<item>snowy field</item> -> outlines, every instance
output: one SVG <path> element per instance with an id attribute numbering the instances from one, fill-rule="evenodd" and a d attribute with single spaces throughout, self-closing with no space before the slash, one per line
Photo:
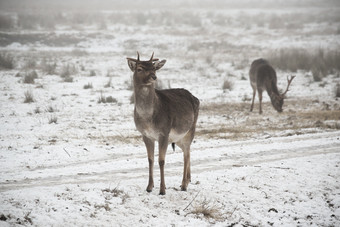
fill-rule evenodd
<path id="1" fill-rule="evenodd" d="M 263 114 L 259 116 L 257 96 L 253 113 L 249 112 L 252 93 L 248 73 L 251 62 L 259 57 L 268 58 L 285 49 L 298 49 L 312 54 L 322 50 L 326 53 L 340 49 L 340 5 L 314 5 L 304 4 L 282 6 L 252 7 L 221 5 L 202 6 L 188 3 L 178 8 L 178 1 L 170 1 L 175 5 L 164 9 L 155 4 L 154 8 L 137 10 L 117 3 L 119 9 L 66 9 L 38 11 L 33 5 L 28 9 L 3 4 L 0 10 L 0 23 L 6 17 L 17 21 L 12 28 L 0 28 L 0 55 L 11 59 L 15 65 L 11 68 L 1 67 L 0 79 L 0 226 L 247 226 L 340 226 L 340 102 L 336 92 L 340 83 L 340 73 L 336 69 L 316 81 L 312 71 L 299 69 L 293 72 L 277 69 L 279 89 L 284 90 L 287 84 L 286 75 L 296 75 L 285 100 L 283 113 L 277 113 L 271 105 L 268 95 L 264 92 Z M 132 76 L 125 57 L 136 58 L 136 51 L 140 51 L 142 59 L 149 59 L 154 50 L 156 58 L 166 59 L 167 63 L 158 73 L 158 89 L 185 88 L 192 92 L 201 102 L 196 135 L 191 148 L 191 162 L 192 180 L 186 193 L 180 190 L 183 167 L 183 156 L 178 146 L 174 152 L 169 145 L 165 167 L 166 196 L 159 196 L 159 167 L 155 164 L 155 189 L 147 194 L 148 166 L 146 150 L 141 137 L 133 125 Z M 33 102 L 26 102 L 30 95 Z"/>

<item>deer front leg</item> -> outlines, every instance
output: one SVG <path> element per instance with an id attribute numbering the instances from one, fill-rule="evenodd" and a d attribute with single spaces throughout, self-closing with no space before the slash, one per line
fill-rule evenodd
<path id="1" fill-rule="evenodd" d="M 161 179 L 160 186 L 160 195 L 165 195 L 165 180 L 164 175 L 165 157 L 168 144 L 168 136 L 163 136 L 165 137 L 161 137 L 158 142 L 159 142 L 159 159 L 160 175 Z"/>
<path id="2" fill-rule="evenodd" d="M 188 185 L 191 180 L 190 159 L 190 148 L 188 148 L 183 150 L 184 159 L 184 163 L 183 178 L 181 188 L 182 191 L 186 191 Z"/>
<path id="3" fill-rule="evenodd" d="M 264 113 L 262 111 L 262 93 L 263 91 L 262 90 L 258 90 L 259 102 L 259 114 L 260 114 Z"/>
<path id="4" fill-rule="evenodd" d="M 148 155 L 149 169 L 149 180 L 148 185 L 146 190 L 147 192 L 151 192 L 154 186 L 153 175 L 154 157 L 154 141 L 151 140 L 144 136 L 143 135 L 143 140 L 146 146 L 147 151 Z"/>
<path id="5" fill-rule="evenodd" d="M 251 113 L 253 110 L 254 102 L 256 94 L 256 89 L 253 89 L 253 93 L 252 102 L 250 110 Z"/>

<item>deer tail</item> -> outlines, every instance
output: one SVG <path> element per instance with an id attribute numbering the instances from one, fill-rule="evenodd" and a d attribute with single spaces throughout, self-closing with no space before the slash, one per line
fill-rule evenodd
<path id="1" fill-rule="evenodd" d="M 173 151 L 175 151 L 175 143 L 170 144 L 172 145 Z"/>

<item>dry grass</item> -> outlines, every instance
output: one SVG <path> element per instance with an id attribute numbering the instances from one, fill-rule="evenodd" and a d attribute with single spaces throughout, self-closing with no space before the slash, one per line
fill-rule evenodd
<path id="1" fill-rule="evenodd" d="M 38 75 L 36 71 L 34 69 L 33 71 L 26 73 L 23 79 L 23 83 L 34 84 L 35 82 L 34 80 L 38 78 Z"/>
<path id="2" fill-rule="evenodd" d="M 98 103 L 116 103 L 118 102 L 117 99 L 116 99 L 111 96 L 105 97 L 101 91 L 101 95 L 98 100 Z"/>
<path id="3" fill-rule="evenodd" d="M 211 138 L 237 140 L 241 140 L 266 135 L 270 137 L 278 135 L 291 135 L 317 131 L 317 129 L 336 130 L 340 130 L 340 111 L 339 106 L 321 103 L 316 104 L 312 104 L 312 100 L 298 100 L 294 101 L 287 101 L 285 104 L 285 111 L 280 114 L 273 110 L 270 103 L 264 103 L 264 114 L 260 115 L 256 112 L 250 113 L 249 110 L 250 103 L 215 103 L 201 106 L 200 113 L 201 119 L 206 119 L 197 124 L 196 138 Z M 214 116 L 218 119 L 218 125 L 215 118 L 210 121 L 203 116 Z"/>
<path id="4" fill-rule="evenodd" d="M 323 77 L 333 73 L 336 71 L 340 71 L 340 64 L 339 66 L 340 58 L 340 52 L 337 50 L 330 51 L 326 51 L 322 49 L 312 52 L 308 50 L 302 49 L 293 48 L 289 49 L 284 49 L 277 51 L 271 53 L 268 58 L 269 62 L 276 68 L 287 71 L 296 72 L 298 69 L 312 72 L 312 74 L 314 81 L 321 81 Z"/>
<path id="5" fill-rule="evenodd" d="M 34 102 L 33 94 L 32 91 L 28 90 L 24 93 L 25 96 L 24 103 L 30 103 Z"/>
<path id="6" fill-rule="evenodd" d="M 212 224 L 215 221 L 223 221 L 224 219 L 220 211 L 222 208 L 215 204 L 205 198 L 202 200 L 204 201 L 198 202 L 193 206 L 193 210 L 186 214 L 186 215 L 190 214 L 194 214 L 197 218 L 205 218 L 211 220 L 209 221 L 213 221 Z"/>
<path id="7" fill-rule="evenodd" d="M 57 124 L 58 119 L 57 116 L 53 115 L 55 116 L 50 116 L 48 120 L 49 120 L 49 124 L 53 124 L 51 123 Z"/>
<path id="8" fill-rule="evenodd" d="M 4 53 L 1 53 L 0 56 L 0 68 L 9 69 L 14 69 L 14 57 L 12 55 Z"/>
<path id="9" fill-rule="evenodd" d="M 84 85 L 83 88 L 86 89 L 92 89 L 93 88 L 93 84 L 89 82 L 89 83 Z"/>

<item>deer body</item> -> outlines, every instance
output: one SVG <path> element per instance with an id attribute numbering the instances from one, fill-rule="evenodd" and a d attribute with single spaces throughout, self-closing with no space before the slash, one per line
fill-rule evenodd
<path id="1" fill-rule="evenodd" d="M 158 141 L 159 153 L 159 161 L 161 179 L 160 188 L 160 194 L 165 195 L 164 167 L 166 151 L 169 143 L 175 143 L 183 150 L 184 156 L 184 168 L 181 189 L 185 191 L 191 178 L 190 167 L 190 146 L 194 137 L 199 108 L 199 100 L 188 91 L 184 89 L 177 89 L 157 90 L 154 88 L 156 79 L 156 70 L 160 69 L 165 64 L 165 60 L 159 62 L 158 59 L 153 59 L 153 55 L 149 61 L 140 61 L 138 53 L 138 60 L 134 59 L 128 58 L 128 63 L 130 68 L 134 73 L 133 77 L 135 105 L 134 114 L 134 121 L 137 129 L 142 135 L 148 153 L 149 169 L 149 182 L 146 191 L 151 192 L 154 185 L 153 178 L 154 153 L 155 141 Z"/>
<path id="2" fill-rule="evenodd" d="M 277 78 L 276 73 L 273 67 L 269 64 L 267 60 L 261 59 L 257 59 L 252 62 L 249 72 L 250 83 L 253 90 L 253 94 L 251 107 L 250 111 L 254 110 L 253 109 L 256 92 L 258 90 L 259 104 L 259 113 L 262 114 L 262 94 L 264 90 L 266 90 L 270 98 L 272 105 L 278 112 L 282 112 L 282 108 L 284 101 L 285 95 L 288 91 L 290 85 L 295 76 L 292 76 L 289 80 L 287 77 L 288 83 L 287 88 L 284 93 L 280 94 L 277 85 Z"/>

